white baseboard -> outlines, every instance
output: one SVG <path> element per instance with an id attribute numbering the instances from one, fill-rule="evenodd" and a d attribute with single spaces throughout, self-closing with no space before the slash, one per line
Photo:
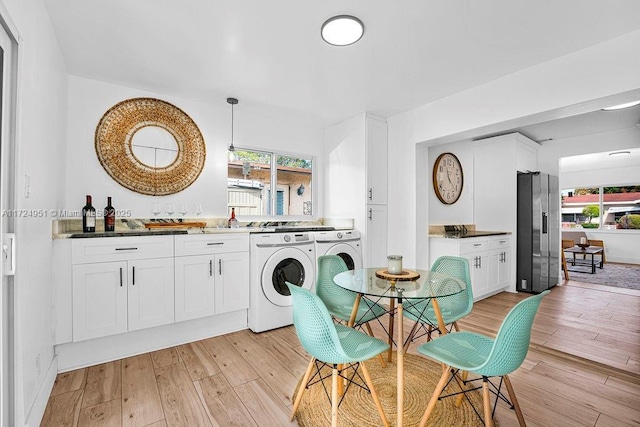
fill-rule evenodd
<path id="1" fill-rule="evenodd" d="M 25 426 L 34 427 L 40 426 L 49 399 L 58 373 L 58 358 L 54 355 L 53 359 L 48 367 L 40 387 L 33 404 L 24 423 Z"/>
<path id="2" fill-rule="evenodd" d="M 233 312 L 189 321 L 174 323 L 157 327 L 83 341 L 55 345 L 55 351 L 58 356 L 58 369 L 60 373 L 137 355 L 232 332 L 247 328 L 247 310 Z"/>

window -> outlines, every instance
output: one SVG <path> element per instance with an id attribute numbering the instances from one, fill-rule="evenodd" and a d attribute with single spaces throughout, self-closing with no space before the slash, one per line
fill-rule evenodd
<path id="1" fill-rule="evenodd" d="M 237 215 L 258 216 L 313 216 L 312 191 L 313 162 L 312 158 L 297 157 L 267 152 L 243 150 L 236 149 L 237 160 L 228 163 L 228 212 L 234 207 Z"/>
<path id="2" fill-rule="evenodd" d="M 630 186 L 611 186 L 607 187 L 566 189 L 562 190 L 562 228 L 573 228 L 626 229 L 640 229 L 640 184 Z"/>

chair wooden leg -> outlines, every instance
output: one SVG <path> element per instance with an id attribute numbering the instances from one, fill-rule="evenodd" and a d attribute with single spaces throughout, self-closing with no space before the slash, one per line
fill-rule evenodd
<path id="1" fill-rule="evenodd" d="M 439 397 L 447 383 L 449 375 L 450 367 L 446 366 L 440 379 L 433 393 L 423 416 L 420 422 L 420 427 L 424 427 L 435 406 L 437 402 Z"/>
<path id="2" fill-rule="evenodd" d="M 339 380 L 337 364 L 336 366 L 334 363 L 332 373 L 332 392 L 331 403 L 332 407 L 331 412 L 331 417 L 332 427 L 337 427 L 338 405 L 339 400 L 338 391 L 338 384 Z"/>
<path id="3" fill-rule="evenodd" d="M 430 324 L 428 327 L 427 342 L 431 341 L 431 334 L 432 334 L 434 330 L 432 326 Z"/>
<path id="4" fill-rule="evenodd" d="M 461 386 L 462 391 L 464 392 L 465 388 L 466 390 L 466 384 L 465 386 L 464 381 L 466 381 L 468 377 L 468 371 L 463 371 L 461 375 L 461 380 L 462 378 L 463 383 Z M 464 397 L 464 393 L 462 393 L 456 397 L 455 406 L 459 407 Z"/>
<path id="5" fill-rule="evenodd" d="M 453 326 L 456 332 L 459 332 L 460 330 L 458 325 L 457 322 L 453 322 Z"/>
<path id="6" fill-rule="evenodd" d="M 304 392 L 306 389 L 307 383 L 314 367 L 316 359 L 312 358 L 305 373 L 299 389 L 298 390 L 290 417 L 290 421 L 293 421 L 295 414 L 300 403 Z"/>
<path id="7" fill-rule="evenodd" d="M 503 378 L 512 404 L 516 413 L 519 423 L 520 427 L 525 427 L 526 425 L 521 409 L 517 400 L 516 395 L 510 380 L 508 376 L 504 374 Z"/>
<path id="8" fill-rule="evenodd" d="M 389 422 L 384 412 L 380 401 L 376 392 L 373 384 L 368 370 L 363 362 L 360 363 L 365 381 L 370 390 L 372 398 L 377 408 L 382 420 L 385 427 L 389 427 Z"/>
<path id="9" fill-rule="evenodd" d="M 493 427 L 493 422 L 492 415 L 490 394 L 488 378 L 484 377 L 483 380 L 483 399 L 484 415 L 485 427 Z"/>
<path id="10" fill-rule="evenodd" d="M 368 321 L 365 325 L 367 329 L 368 334 L 372 337 L 374 337 L 374 335 L 371 327 Z M 384 359 L 381 353 L 377 356 L 383 368 L 386 368 L 386 364 L 384 361 Z"/>

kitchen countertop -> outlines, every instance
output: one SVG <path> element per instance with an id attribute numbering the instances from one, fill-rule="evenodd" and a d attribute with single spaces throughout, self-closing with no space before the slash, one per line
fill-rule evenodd
<path id="1" fill-rule="evenodd" d="M 430 237 L 443 238 L 451 238 L 455 239 L 468 238 L 485 237 L 489 236 L 508 235 L 512 234 L 511 232 L 497 231 L 472 230 L 465 233 L 448 233 L 430 234 L 429 238 Z"/>
<path id="2" fill-rule="evenodd" d="M 81 231 L 81 221 L 56 222 L 53 226 L 52 239 L 100 238 L 113 237 L 147 236 L 170 235 L 199 234 L 260 233 L 269 233 L 278 232 L 285 233 L 308 232 L 330 230 L 349 230 L 353 229 L 351 221 L 337 221 L 328 226 L 320 221 L 293 221 L 249 222 L 241 224 L 236 228 L 217 227 L 221 220 L 217 219 L 202 220 L 207 226 L 201 227 L 178 226 L 179 222 L 167 221 L 167 228 L 157 226 L 150 228 L 144 226 L 150 220 L 140 219 L 121 219 L 116 222 L 116 230 L 112 232 L 103 231 L 102 221 L 98 221 L 96 232 L 85 233 Z"/>

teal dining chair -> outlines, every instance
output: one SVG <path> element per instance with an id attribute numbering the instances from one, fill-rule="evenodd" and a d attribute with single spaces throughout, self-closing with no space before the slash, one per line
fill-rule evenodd
<path id="1" fill-rule="evenodd" d="M 439 362 L 446 366 L 428 404 L 419 427 L 424 426 L 439 399 L 456 395 L 462 396 L 471 391 L 482 389 L 484 421 L 486 426 L 492 426 L 494 413 L 498 398 L 503 399 L 514 409 L 520 426 L 526 425 L 513 388 L 508 375 L 520 367 L 528 352 L 533 321 L 543 297 L 550 292 L 546 290 L 541 293 L 522 300 L 512 308 L 503 321 L 494 339 L 480 334 L 466 331 L 450 333 L 422 345 L 418 348 L 418 352 Z M 454 378 L 461 386 L 463 392 L 440 396 L 445 388 Z M 467 389 L 466 384 L 481 380 L 483 386 Z M 492 389 L 488 388 L 491 377 L 501 377 L 498 387 L 491 381 Z M 504 381 L 510 400 L 500 391 Z M 497 396 L 492 411 L 490 397 L 490 392 Z M 468 372 L 480 376 L 467 381 Z"/>
<path id="2" fill-rule="evenodd" d="M 388 350 L 389 345 L 381 340 L 349 327 L 334 323 L 325 305 L 317 295 L 310 291 L 287 282 L 292 298 L 293 306 L 293 322 L 297 336 L 302 346 L 312 357 L 299 388 L 292 410 L 290 420 L 293 421 L 304 392 L 312 383 L 320 382 L 329 377 L 321 371 L 323 367 L 327 366 L 331 367 L 331 414 L 332 426 L 336 426 L 340 398 L 338 392 L 338 379 L 348 379 L 349 382 L 344 392 L 346 394 L 352 381 L 356 379 L 356 372 L 361 368 L 366 385 L 357 384 L 369 391 L 375 404 L 384 425 L 390 426 L 374 387 L 368 370 L 363 362 L 376 356 Z M 314 367 L 316 374 L 311 377 Z"/>
<path id="3" fill-rule="evenodd" d="M 468 261 L 466 258 L 451 256 L 441 256 L 432 264 L 431 271 L 445 274 L 459 279 L 465 283 L 466 287 L 462 292 L 446 297 L 438 297 L 438 303 L 445 325 L 448 325 L 450 330 L 459 331 L 457 321 L 466 316 L 471 312 L 473 305 L 473 295 Z M 404 316 L 414 321 L 414 324 L 405 343 L 406 352 L 410 343 L 426 334 L 429 342 L 432 332 L 438 330 L 438 322 L 432 305 L 429 300 L 423 300 L 415 303 L 406 303 L 403 312 Z M 420 334 L 421 330 L 425 332 Z"/>
<path id="4" fill-rule="evenodd" d="M 353 307 L 357 297 L 356 293 L 336 285 L 333 279 L 337 274 L 348 270 L 347 265 L 341 257 L 336 255 L 326 255 L 318 257 L 317 262 L 317 278 L 315 288 L 316 293 L 326 306 L 330 314 L 336 319 L 341 322 L 348 322 L 351 316 Z M 376 319 L 386 314 L 386 310 L 381 305 L 367 299 L 361 299 L 353 328 L 365 325 L 370 336 L 374 336 L 369 322 Z"/>

